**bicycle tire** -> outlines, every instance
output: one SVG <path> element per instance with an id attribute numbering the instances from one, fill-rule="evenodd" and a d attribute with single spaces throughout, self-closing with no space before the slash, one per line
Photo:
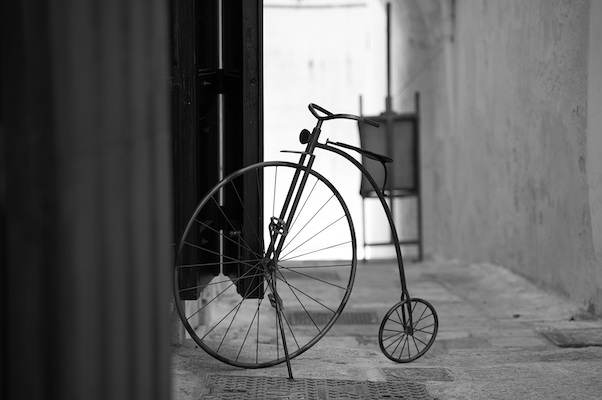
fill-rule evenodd
<path id="1" fill-rule="evenodd" d="M 280 210 L 295 172 L 307 173 L 307 168 L 289 162 L 261 162 L 234 172 L 218 184 L 201 200 L 187 226 L 178 246 L 174 271 L 174 290 L 175 304 L 188 334 L 202 349 L 215 358 L 230 365 L 247 368 L 269 367 L 286 361 L 274 302 L 279 301 L 283 309 L 281 316 L 288 346 L 289 360 L 303 353 L 324 336 L 340 315 L 349 297 L 355 278 L 357 260 L 355 231 L 348 208 L 339 192 L 326 178 L 311 169 L 294 218 L 279 229 L 286 230 L 286 240 L 279 260 L 275 264 L 265 257 L 270 239 L 270 224 L 273 218 L 282 221 Z"/>
<path id="2" fill-rule="evenodd" d="M 438 316 L 433 306 L 427 301 L 417 298 L 412 298 L 409 302 L 404 300 L 394 305 L 387 313 L 381 323 L 379 331 L 379 342 L 381 350 L 386 357 L 393 361 L 400 363 L 406 363 L 411 362 L 421 357 L 430 349 L 434 342 L 438 331 Z"/>

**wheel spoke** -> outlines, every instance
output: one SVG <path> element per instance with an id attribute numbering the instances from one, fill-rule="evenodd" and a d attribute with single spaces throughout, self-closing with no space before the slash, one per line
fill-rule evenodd
<path id="1" fill-rule="evenodd" d="M 433 332 L 426 331 L 426 328 L 429 328 L 437 325 L 434 323 L 420 328 L 415 328 L 414 331 L 421 332 L 428 334 L 430 334 Z"/>
<path id="2" fill-rule="evenodd" d="M 404 333 L 405 332 L 399 331 L 393 331 L 396 332 L 396 333 L 392 335 L 385 338 L 383 338 L 383 342 L 386 341 L 390 340 L 397 337 L 403 337 Z M 391 346 L 390 344 L 387 348 Z M 394 343 L 395 343 L 395 341 L 391 342 Z M 397 340 L 396 338 L 395 340 Z"/>
<path id="3" fill-rule="evenodd" d="M 422 321 L 424 314 L 427 310 L 427 308 L 425 308 L 422 312 L 422 313 L 418 319 L 418 320 L 413 323 L 412 326 L 414 329 L 417 326 L 420 321 Z"/>
<path id="4" fill-rule="evenodd" d="M 275 211 L 276 201 L 276 195 L 278 187 L 277 179 L 278 173 L 278 167 L 276 167 L 274 175 L 274 183 L 273 187 L 274 187 L 273 197 L 272 206 L 272 211 L 271 215 L 274 216 L 276 215 L 276 209 Z"/>
<path id="5" fill-rule="evenodd" d="M 310 241 L 317 238 L 319 235 L 338 222 L 344 218 L 344 216 L 342 216 L 338 218 L 338 219 L 331 223 L 315 234 L 311 236 L 306 240 L 293 249 L 289 251 L 286 255 L 282 256 L 283 259 L 286 259 L 289 254 L 290 254 Z M 294 237 L 289 243 L 288 241 L 288 245 L 290 245 L 294 239 Z M 297 237 L 296 235 L 295 238 Z"/>
<path id="6" fill-rule="evenodd" d="M 223 336 L 219 346 L 217 347 L 216 352 L 220 353 L 219 352 L 219 351 L 227 335 L 231 328 L 233 323 L 236 318 L 237 315 L 240 310 L 242 303 L 242 302 L 236 307 L 236 311 L 226 330 L 226 331 Z"/>
<path id="7" fill-rule="evenodd" d="M 416 340 L 423 344 L 425 346 L 428 344 L 426 343 L 414 335 L 412 335 L 413 340 L 416 341 Z M 418 352 L 418 347 L 417 350 Z"/>
<path id="8" fill-rule="evenodd" d="M 196 311 L 196 312 L 189 316 L 187 316 L 187 320 L 191 319 L 193 317 L 202 311 L 214 301 L 221 295 L 223 294 L 236 284 L 235 280 L 231 282 L 228 286 L 215 296 L 203 306 Z M 180 289 L 180 292 L 188 291 L 193 289 L 197 289 L 206 287 L 207 286 L 200 285 L 199 286 L 193 287 L 192 288 Z M 241 279 L 248 278 L 248 277 L 243 274 L 237 281 Z M 227 281 L 222 281 L 222 283 L 227 283 Z M 249 272 L 248 270 L 247 273 Z"/>
<path id="9" fill-rule="evenodd" d="M 217 208 L 220 212 L 223 217 L 224 220 L 227 221 L 233 231 L 236 231 L 236 229 L 228 217 L 224 212 L 223 209 L 215 199 L 216 198 L 212 197 L 213 202 L 216 204 Z M 241 235 L 241 236 L 237 236 L 241 239 L 245 246 L 241 246 L 246 249 L 252 252 L 254 252 Z M 238 246 L 240 246 L 239 241 L 235 241 L 230 238 L 222 233 L 221 232 L 221 236 L 228 239 L 232 242 L 236 244 Z"/>
<path id="10" fill-rule="evenodd" d="M 210 282 L 205 285 L 199 285 L 183 288 L 178 291 L 183 292 L 198 289 L 204 290 L 204 288 L 218 285 L 231 282 L 229 287 L 235 284 L 244 279 L 263 276 L 263 272 L 256 274 L 252 274 L 248 275 L 249 272 L 252 272 L 250 268 L 246 273 L 242 275 L 238 278 L 225 280 L 216 282 Z"/>
<path id="11" fill-rule="evenodd" d="M 399 309 L 396 309 L 396 313 L 399 319 L 400 325 L 401 325 L 405 328 L 407 325 L 407 323 L 404 317 L 403 319 L 402 317 L 399 313 Z"/>
<path id="12" fill-rule="evenodd" d="M 325 201 L 322 205 L 313 215 L 301 228 L 302 229 L 298 229 L 297 234 L 292 237 L 289 241 L 286 246 L 283 247 L 283 250 L 292 243 L 297 236 L 304 231 L 307 227 L 314 219 L 326 206 L 334 196 L 334 195 L 329 198 L 329 199 Z M 288 253 L 295 251 L 293 250 Z"/>
<path id="13" fill-rule="evenodd" d="M 289 330 L 291 333 L 291 335 L 297 346 L 297 348 L 300 348 L 300 346 L 295 335 L 295 334 L 292 329 L 290 324 L 287 319 L 285 314 L 281 312 L 281 316 L 284 320 L 289 329 Z M 272 294 L 273 294 L 276 296 L 278 294 L 273 292 Z M 272 290 L 271 288 L 270 290 Z"/>
<path id="14" fill-rule="evenodd" d="M 303 303 L 299 298 L 295 292 L 290 286 L 286 280 L 286 279 L 283 275 L 282 277 L 289 287 L 289 288 L 299 304 L 318 331 L 320 332 L 322 331 L 313 318 Z"/>
<path id="15" fill-rule="evenodd" d="M 252 259 L 250 260 L 234 260 L 223 262 L 202 263 L 192 264 L 183 264 L 178 266 L 179 269 L 188 268 L 204 268 L 213 267 L 221 265 L 232 265 L 236 264 L 243 263 L 247 265 L 251 265 L 253 262 L 257 262 L 260 260 L 256 259 Z"/>
<path id="16" fill-rule="evenodd" d="M 232 184 L 232 186 L 241 206 L 243 210 L 244 215 L 248 221 L 251 228 L 252 232 L 257 240 L 261 243 L 261 238 L 256 229 L 255 228 L 255 222 L 251 220 L 251 219 L 242 199 L 238 191 L 238 190 L 234 184 Z M 247 247 L 248 250 L 253 251 L 251 248 Z"/>
<path id="17" fill-rule="evenodd" d="M 400 352 L 400 354 L 403 353 L 403 349 L 404 349 L 407 342 L 407 335 L 403 334 L 402 334 L 399 340 L 396 342 L 397 344 L 396 346 L 392 352 L 394 355 L 402 341 L 404 343 Z"/>
<path id="18" fill-rule="evenodd" d="M 320 181 L 316 179 L 316 180 L 314 184 L 306 197 L 306 198 L 303 204 L 296 214 L 296 216 L 294 220 L 290 225 L 289 229 L 293 229 L 297 220 L 299 219 L 300 215 L 302 215 L 306 205 L 316 187 L 319 182 Z"/>
<path id="19" fill-rule="evenodd" d="M 327 309 L 333 313 L 336 313 L 336 311 L 327 306 L 315 298 L 311 296 L 302 290 L 295 286 L 291 284 L 288 284 L 288 285 L 292 292 L 294 288 L 298 293 L 302 294 L 308 298 L 312 300 L 316 303 Z"/>
<path id="20" fill-rule="evenodd" d="M 354 280 L 357 260 L 355 234 L 349 211 L 342 197 L 332 184 L 316 172 L 289 162 L 264 162 L 249 166 L 231 174 L 204 196 L 190 219 L 177 248 L 174 278 L 174 302 L 189 336 L 208 354 L 231 365 L 247 368 L 265 367 L 285 362 L 307 350 L 325 334 L 341 313 L 349 297 Z M 299 326 L 289 311 L 309 317 L 308 326 Z M 285 222 L 280 230 L 270 231 L 272 217 Z M 293 176 L 308 177 L 304 187 L 300 178 L 292 188 Z M 325 314 L 325 319 L 315 317 L 316 309 Z M 323 296 L 333 291 L 336 296 Z M 288 356 L 283 352 L 285 342 Z M 290 213 L 294 204 L 296 212 Z"/>
<path id="21" fill-rule="evenodd" d="M 262 300 L 261 298 L 258 302 L 258 306 L 251 322 L 243 340 L 236 358 L 237 361 L 243 348 L 245 344 L 254 322 L 258 314 L 260 305 Z"/>
<path id="22" fill-rule="evenodd" d="M 224 235 L 221 231 L 217 230 L 209 225 L 197 219 L 194 219 L 194 221 L 211 231 L 217 234 L 222 238 L 227 240 L 228 241 L 253 253 L 259 258 L 262 258 L 262 255 L 255 253 L 251 247 L 247 245 L 245 246 L 241 246 L 239 242 L 233 240 L 230 236 L 226 235 Z M 230 225 L 232 226 L 231 222 Z"/>
<path id="23" fill-rule="evenodd" d="M 309 251 L 305 253 L 296 255 L 294 257 L 290 257 L 285 259 L 280 260 L 283 261 L 288 261 L 303 257 L 305 256 L 314 254 L 330 249 L 343 246 L 351 243 L 351 241 L 348 241 L 344 242 L 325 247 L 317 250 Z"/>
<path id="24" fill-rule="evenodd" d="M 231 327 L 237 315 L 244 300 L 246 300 L 250 294 L 249 291 L 249 287 L 248 287 L 243 297 L 237 305 L 229 312 L 217 323 L 215 325 L 210 331 L 206 333 L 204 337 L 205 337 L 218 326 L 220 325 L 222 321 L 226 318 L 236 309 L 235 315 L 233 317 L 223 337 L 221 342 L 216 351 L 217 352 L 219 352 L 219 349 Z M 253 292 L 252 290 L 251 293 Z"/>
<path id="25" fill-rule="evenodd" d="M 240 263 L 250 267 L 253 267 L 254 265 L 244 261 L 245 260 L 239 260 L 229 256 L 224 255 L 215 251 L 187 242 L 183 243 L 185 244 L 195 248 L 202 250 L 210 254 L 215 255 L 221 256 L 227 259 L 236 263 Z M 258 260 L 251 260 L 254 261 L 260 261 Z"/>
<path id="26" fill-rule="evenodd" d="M 390 359 L 397 362 L 410 362 L 424 355 L 431 347 L 435 339 L 438 328 L 438 319 L 434 308 L 424 300 L 412 298 L 409 305 L 406 299 L 392 307 L 383 320 L 379 332 L 379 341 L 381 349 L 386 356 Z M 427 320 L 427 325 L 419 327 L 417 326 Z M 416 348 L 416 353 L 412 354 L 412 348 Z M 393 344 L 396 344 L 394 350 L 390 351 Z M 401 349 L 398 348 L 403 341 Z M 432 328 L 432 332 L 426 330 Z M 411 323 L 411 328 L 407 325 Z M 418 307 L 419 302 L 421 308 Z"/>
<path id="27" fill-rule="evenodd" d="M 317 268 L 321 269 L 326 268 L 351 267 L 351 263 L 344 263 L 342 264 L 320 264 L 304 266 L 286 266 L 286 269 L 290 270 L 301 269 L 317 269 Z M 281 260 L 281 262 L 285 262 L 288 260 Z"/>
<path id="28" fill-rule="evenodd" d="M 335 287 L 342 290 L 347 290 L 347 287 L 340 286 L 322 279 L 318 278 L 314 276 L 302 273 L 292 270 L 289 269 L 285 267 L 282 267 L 282 269 L 287 270 L 300 276 L 312 279 L 313 280 Z M 285 281 L 287 280 L 284 277 L 280 271 L 281 278 L 278 278 Z"/>

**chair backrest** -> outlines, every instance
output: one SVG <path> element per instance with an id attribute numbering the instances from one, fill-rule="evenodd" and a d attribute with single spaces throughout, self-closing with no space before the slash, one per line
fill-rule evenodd
<path id="1" fill-rule="evenodd" d="M 418 114 L 383 114 L 376 117 L 366 117 L 380 123 L 378 128 L 365 124 L 359 123 L 361 148 L 393 158 L 393 163 L 387 165 L 388 173 L 385 190 L 394 196 L 411 195 L 418 191 L 419 181 L 419 123 Z M 381 164 L 362 155 L 362 163 L 378 184 L 382 186 L 384 179 L 384 170 Z M 360 194 L 364 197 L 371 197 L 375 195 L 374 189 L 366 177 L 362 176 Z"/>

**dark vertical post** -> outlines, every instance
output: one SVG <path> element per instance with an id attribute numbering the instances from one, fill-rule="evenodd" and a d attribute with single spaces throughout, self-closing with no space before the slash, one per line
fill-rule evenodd
<path id="1" fill-rule="evenodd" d="M 244 146 L 246 150 L 243 154 L 243 165 L 249 165 L 263 160 L 263 38 L 263 0 L 242 1 L 243 25 L 243 63 L 242 67 L 243 97 L 243 118 Z"/>
<path id="2" fill-rule="evenodd" d="M 387 51 L 386 49 L 387 57 L 387 86 L 386 109 L 385 113 L 392 113 L 391 84 L 391 80 L 390 49 L 390 42 L 391 38 L 390 25 L 391 4 L 387 1 L 386 8 L 386 17 L 387 19 L 386 24 L 387 32 L 386 30 L 387 39 L 386 37 L 387 45 Z"/>
<path id="3" fill-rule="evenodd" d="M 168 32 L 166 1 L 95 1 L 55 2 L 48 0 L 32 0 L 25 2 L 2 2 L 0 13 L 2 63 L 1 78 L 0 145 L 0 213 L 2 280 L 2 334 L 0 341 L 2 370 L 1 399 L 166 399 L 170 397 L 170 352 L 166 308 L 169 303 L 171 220 L 170 130 L 167 86 Z"/>
<path id="4" fill-rule="evenodd" d="M 52 365 L 58 361 L 59 354 L 53 346 L 61 338 L 56 329 L 57 321 L 53 313 L 59 302 L 56 293 L 60 288 L 56 261 L 59 255 L 60 237 L 55 234 L 58 222 L 57 207 L 57 157 L 53 150 L 57 134 L 53 128 L 52 99 L 51 42 L 49 36 L 48 3 L 39 1 L 22 2 L 1 2 L 0 7 L 0 88 L 1 92 L 0 131 L 0 226 L 1 234 L 0 275 L 1 316 L 0 325 L 0 399 L 45 399 L 48 392 L 56 392 L 56 370 Z"/>
<path id="5" fill-rule="evenodd" d="M 394 112 L 392 108 L 391 87 L 390 45 L 391 37 L 390 27 L 391 9 L 391 5 L 388 1 L 386 5 L 387 23 L 387 86 L 386 109 L 384 115 L 386 118 L 386 132 L 387 148 L 391 150 L 393 145 L 394 117 Z M 390 168 L 388 182 L 395 182 L 395 167 Z M 394 220 L 394 210 L 395 206 L 394 201 L 394 197 L 390 195 L 390 208 Z M 383 188 L 385 196 L 387 196 L 387 187 Z"/>
<path id="6" fill-rule="evenodd" d="M 196 74 L 194 57 L 196 42 L 195 34 L 182 35 L 178 32 L 194 32 L 195 18 L 195 2 L 182 0 L 172 0 L 172 58 L 173 62 L 172 71 L 172 101 L 173 117 L 172 121 L 173 141 L 173 162 L 174 233 L 175 239 L 179 238 L 191 213 L 194 206 L 198 200 L 198 194 L 196 190 L 197 168 L 196 163 L 193 157 L 199 138 L 196 131 L 197 127 Z"/>
<path id="7" fill-rule="evenodd" d="M 416 121 L 414 131 L 414 139 L 416 142 L 415 150 L 416 149 L 415 161 L 416 173 L 416 187 L 417 195 L 416 199 L 417 203 L 417 217 L 418 251 L 418 261 L 423 261 L 423 229 L 422 206 L 422 184 L 421 180 L 422 176 L 421 171 L 421 141 L 420 128 L 421 124 L 420 109 L 420 96 L 419 92 L 415 92 Z"/>

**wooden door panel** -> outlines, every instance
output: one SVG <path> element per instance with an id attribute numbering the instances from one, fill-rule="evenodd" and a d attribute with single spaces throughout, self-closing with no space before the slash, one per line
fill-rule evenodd
<path id="1" fill-rule="evenodd" d="M 263 151 L 262 142 L 261 38 L 262 0 L 221 0 L 221 20 L 220 24 L 219 0 L 172 0 L 173 9 L 173 74 L 174 182 L 175 234 L 178 241 L 197 203 L 208 190 L 219 181 L 220 161 L 220 125 L 222 134 L 221 150 L 224 176 L 241 167 L 261 160 Z M 189 285 L 209 280 L 220 272 L 217 267 L 200 275 L 196 274 L 182 278 L 191 281 Z M 198 234 L 212 236 L 199 238 L 214 243 L 214 252 L 219 253 L 219 236 L 206 231 Z M 220 221 L 218 208 L 214 208 L 199 217 L 206 221 Z M 216 261 L 216 256 L 198 253 L 190 263 Z M 237 220 L 243 221 L 241 208 L 228 201 L 226 196 L 224 207 L 234 209 Z M 241 265 L 222 271 L 233 276 L 245 272 Z M 258 205 L 247 208 L 253 219 L 260 219 Z M 236 254 L 236 250 L 226 243 L 223 248 L 228 256 Z M 246 189 L 245 198 L 257 197 L 250 189 Z M 220 95 L 223 107 L 221 111 L 222 119 L 220 124 Z M 220 64 L 220 26 L 221 24 L 221 69 Z M 197 297 L 201 293 L 191 293 L 191 298 Z"/>

